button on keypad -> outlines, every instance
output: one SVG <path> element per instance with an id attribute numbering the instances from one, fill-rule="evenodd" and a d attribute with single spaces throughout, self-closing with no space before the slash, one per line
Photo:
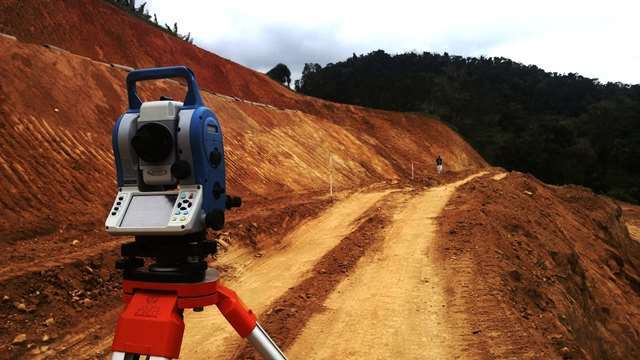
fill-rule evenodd
<path id="1" fill-rule="evenodd" d="M 190 211 L 193 205 L 193 200 L 195 196 L 193 192 L 186 191 L 180 193 L 178 197 L 178 201 L 176 203 L 174 211 L 175 216 L 172 216 L 170 222 L 186 222 L 190 214 Z"/>

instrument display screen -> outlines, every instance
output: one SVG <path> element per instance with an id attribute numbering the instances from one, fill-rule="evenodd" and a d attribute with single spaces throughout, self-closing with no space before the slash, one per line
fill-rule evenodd
<path id="1" fill-rule="evenodd" d="M 134 195 L 121 222 L 120 227 L 131 228 L 144 228 L 163 227 L 167 226 L 172 213 L 173 208 L 178 195 Z"/>

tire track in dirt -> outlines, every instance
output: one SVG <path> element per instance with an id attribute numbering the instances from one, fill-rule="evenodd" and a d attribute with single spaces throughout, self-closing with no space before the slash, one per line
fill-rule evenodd
<path id="1" fill-rule="evenodd" d="M 408 191 L 398 191 L 380 200 L 365 213 L 361 217 L 358 221 L 360 225 L 336 246 L 319 260 L 311 271 L 312 275 L 302 281 L 270 304 L 269 308 L 259 321 L 280 347 L 287 348 L 300 333 L 309 319 L 315 314 L 324 310 L 323 303 L 341 281 L 348 277 L 357 264 L 360 258 L 373 251 L 377 251 L 384 238 L 384 229 L 390 224 L 392 216 L 397 208 L 406 202 L 411 196 Z M 249 344 L 245 343 L 234 356 L 235 359 L 262 359 Z"/>
<path id="2" fill-rule="evenodd" d="M 309 276 L 309 272 L 320 259 L 358 226 L 362 215 L 378 201 L 394 190 L 350 194 L 317 217 L 300 225 L 283 239 L 280 245 L 265 252 L 259 259 L 250 254 L 234 256 L 234 278 L 224 283 L 235 290 L 247 305 L 258 314 L 263 313 L 274 299 L 277 299 L 289 289 L 302 281 Z M 218 312 L 215 307 L 208 307 L 202 312 L 185 312 L 186 329 L 182 345 L 181 358 L 194 359 L 229 358 L 242 341 Z"/>
<path id="3" fill-rule="evenodd" d="M 216 235 L 220 252 L 209 265 L 222 271 L 224 280 L 232 279 L 237 268 L 261 255 L 263 251 L 280 243 L 285 236 L 304 222 L 317 217 L 336 202 L 323 193 L 322 195 L 309 193 L 270 199 L 248 198 L 244 207 L 229 214 L 226 230 Z M 72 328 L 66 328 L 57 341 L 53 344 L 47 344 L 48 348 L 45 354 L 51 352 L 57 354 L 55 359 L 102 359 L 109 353 L 116 321 L 123 305 L 119 300 L 121 294 L 118 291 L 116 305 L 111 301 L 108 306 L 100 307 L 104 311 L 98 316 L 94 315 L 81 321 Z M 120 275 L 119 271 L 110 269 Z M 113 255 L 118 253 L 114 248 Z"/>
<path id="4" fill-rule="evenodd" d="M 467 331 L 465 321 L 450 322 L 446 298 L 446 282 L 434 263 L 431 254 L 434 248 L 436 225 L 434 221 L 458 186 L 485 173 L 478 173 L 458 182 L 426 190 L 413 198 L 393 216 L 393 222 L 385 233 L 385 239 L 380 251 L 361 259 L 351 276 L 339 284 L 324 304 L 326 310 L 313 316 L 300 335 L 286 352 L 292 358 L 319 359 L 354 358 L 382 359 L 391 358 L 415 359 L 434 358 L 451 358 L 454 354 L 451 350 L 460 346 L 454 336 L 462 330 Z"/>

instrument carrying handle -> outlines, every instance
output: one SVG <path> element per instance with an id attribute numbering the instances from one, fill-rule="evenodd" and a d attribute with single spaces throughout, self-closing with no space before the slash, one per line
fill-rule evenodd
<path id="1" fill-rule="evenodd" d="M 136 83 L 140 81 L 174 78 L 183 78 L 187 83 L 188 88 L 183 102 L 185 106 L 202 106 L 203 102 L 200 94 L 200 90 L 196 82 L 194 72 L 186 66 L 173 66 L 171 67 L 165 67 L 141 69 L 132 71 L 128 74 L 126 79 L 129 105 L 129 110 L 139 110 L 142 104 L 137 92 Z"/>

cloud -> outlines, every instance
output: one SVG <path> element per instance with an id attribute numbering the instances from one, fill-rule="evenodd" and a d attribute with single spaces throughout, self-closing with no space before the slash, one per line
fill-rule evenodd
<path id="1" fill-rule="evenodd" d="M 344 58 L 346 54 L 350 54 L 351 48 L 335 38 L 336 34 L 328 33 L 322 33 L 312 30 L 305 30 L 293 32 L 288 28 L 276 25 L 267 28 L 251 37 L 242 36 L 242 34 L 235 34 L 227 38 L 214 41 L 203 40 L 200 45 L 222 55 L 259 71 L 265 72 L 280 62 L 288 65 L 294 74 L 300 74 L 304 63 L 313 61 L 324 64 Z"/>
<path id="2" fill-rule="evenodd" d="M 640 32 L 636 18 L 640 11 L 640 3 L 622 0 L 596 1 L 562 1 L 540 0 L 533 2 L 494 0 L 479 1 L 459 0 L 454 2 L 397 0 L 393 1 L 329 0 L 314 2 L 283 0 L 274 2 L 256 1 L 217 2 L 201 0 L 147 0 L 150 13 L 157 13 L 161 22 L 177 22 L 182 33 L 190 32 L 199 46 L 259 71 L 266 71 L 279 62 L 287 64 L 297 78 L 306 62 L 328 63 L 344 60 L 353 53 L 361 54 L 380 49 L 392 53 L 428 51 L 468 56 L 501 56 L 561 73 L 573 72 L 607 81 L 640 83 L 640 47 L 635 45 Z"/>

